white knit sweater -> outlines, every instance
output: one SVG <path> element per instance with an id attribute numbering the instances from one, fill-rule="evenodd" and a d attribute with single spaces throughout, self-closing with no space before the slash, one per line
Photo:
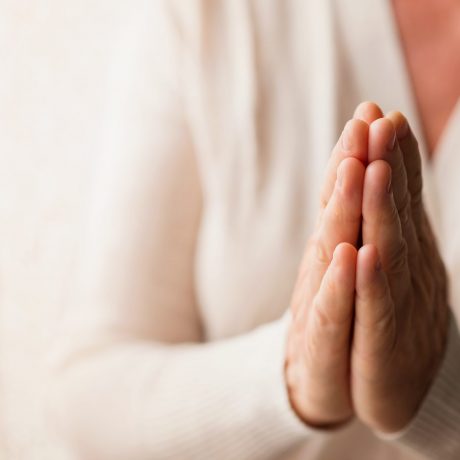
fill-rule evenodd
<path id="1" fill-rule="evenodd" d="M 426 151 L 389 4 L 383 0 L 272 1 L 222 0 L 209 1 L 85 0 L 77 6 L 48 1 L 49 9 L 26 10 L 12 3 L 6 9 L 13 24 L 6 32 L 20 44 L 18 53 L 4 56 L 13 70 L 3 78 L 5 94 L 25 94 L 17 103 L 7 100 L 9 129 L 1 138 L 3 152 L 11 152 L 9 175 L 2 166 L 2 191 L 15 193 L 14 204 L 6 205 L 8 220 L 2 224 L 3 241 L 15 239 L 8 257 L 22 260 L 11 273 L 4 291 L 7 323 L 2 337 L 7 375 L 3 380 L 5 450 L 11 458 L 82 459 L 325 459 L 460 459 L 460 339 L 454 318 L 444 363 L 418 414 L 404 431 L 383 438 L 356 421 L 337 431 L 323 432 L 301 425 L 287 403 L 282 371 L 288 305 L 302 251 L 316 217 L 318 193 L 331 148 L 358 101 L 372 99 L 386 110 L 398 108 L 407 114 Z M 460 313 L 460 204 L 456 170 L 460 171 L 460 108 L 458 104 L 431 164 L 425 164 L 425 198 L 451 278 L 451 300 L 454 317 Z M 19 423 L 12 414 L 18 409 L 28 420 L 31 401 L 47 401 L 34 409 L 36 423 L 49 424 L 37 434 L 12 434 Z M 46 364 L 19 364 L 18 356 L 32 362 L 36 343 L 41 344 L 37 357 L 48 351 Z M 18 309 L 34 304 L 32 321 L 18 321 Z M 30 281 L 30 299 L 19 296 L 25 279 Z M 17 383 L 21 382 L 30 404 L 21 404 Z M 64 445 L 52 448 L 53 430 Z M 51 332 L 52 339 L 36 339 Z"/>

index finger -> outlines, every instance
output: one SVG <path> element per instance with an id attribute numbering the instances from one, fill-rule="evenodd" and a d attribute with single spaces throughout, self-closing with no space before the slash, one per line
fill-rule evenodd
<path id="1" fill-rule="evenodd" d="M 332 195 L 337 178 L 337 170 L 340 163 L 348 157 L 360 160 L 363 164 L 367 164 L 368 136 L 368 124 L 362 120 L 352 119 L 347 122 L 343 131 L 338 141 L 333 150 L 326 169 L 326 176 L 320 197 L 321 201 L 321 208 L 324 209 L 327 205 Z"/>
<path id="2" fill-rule="evenodd" d="M 338 142 L 334 148 L 330 159 L 328 163 L 326 177 L 321 196 L 321 200 L 322 208 L 324 208 L 331 197 L 337 175 L 336 174 L 338 166 L 342 160 L 348 157 L 353 157 L 359 160 L 364 164 L 368 163 L 367 140 L 367 134 L 368 126 L 375 120 L 383 117 L 383 113 L 380 107 L 376 104 L 370 101 L 366 101 L 359 104 L 354 111 L 353 118 L 347 122 Z"/>

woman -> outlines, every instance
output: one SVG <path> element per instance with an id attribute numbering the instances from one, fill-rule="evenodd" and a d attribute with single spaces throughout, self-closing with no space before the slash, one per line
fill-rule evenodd
<path id="1" fill-rule="evenodd" d="M 460 215 L 455 198 L 459 139 L 460 6 L 455 1 L 310 2 L 201 1 L 142 4 L 142 14 L 131 13 L 131 6 L 120 13 L 119 45 L 111 63 L 110 108 L 101 162 L 66 330 L 56 346 L 54 381 L 50 394 L 54 422 L 82 458 L 369 459 L 460 458 L 460 387 L 460 344 L 456 322 L 460 301 L 459 283 L 460 255 L 454 232 Z M 333 145 L 358 102 L 371 99 L 381 104 L 360 104 L 333 150 Z M 418 139 L 424 162 L 424 199 L 421 194 Z M 448 297 L 442 259 L 452 280 Z"/>

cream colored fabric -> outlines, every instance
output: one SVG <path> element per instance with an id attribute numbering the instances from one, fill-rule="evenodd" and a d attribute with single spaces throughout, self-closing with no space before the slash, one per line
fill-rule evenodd
<path id="1" fill-rule="evenodd" d="M 8 244 L 1 257 L 1 425 L 5 458 L 88 459 L 371 459 L 460 458 L 460 340 L 453 320 L 446 360 L 416 419 L 402 432 L 386 440 L 356 422 L 334 432 L 319 432 L 302 426 L 288 406 L 282 379 L 283 349 L 288 318 L 286 312 L 302 252 L 316 216 L 319 189 L 331 148 L 358 101 L 373 99 L 386 110 L 397 108 L 407 113 L 426 153 L 425 146 L 388 1 L 323 1 L 203 0 L 183 1 L 121 0 L 66 3 L 48 0 L 35 9 L 2 0 L 1 31 L 12 45 L 0 48 L 7 70 L 1 77 L 1 170 L 2 238 Z M 457 232 L 460 209 L 456 179 L 459 170 L 460 108 L 458 103 L 432 163 L 424 168 L 426 200 L 451 277 L 454 316 L 460 306 L 460 247 Z"/>

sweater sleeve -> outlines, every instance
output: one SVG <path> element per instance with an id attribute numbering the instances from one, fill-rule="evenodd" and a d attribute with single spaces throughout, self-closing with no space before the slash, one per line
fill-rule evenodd
<path id="1" fill-rule="evenodd" d="M 311 432 L 299 422 L 288 403 L 282 373 L 287 318 L 259 328 L 243 336 L 212 343 L 203 343 L 200 318 L 194 294 L 194 254 L 202 207 L 199 175 L 182 108 L 180 84 L 180 44 L 165 2 L 149 1 L 127 6 L 114 39 L 107 91 L 106 125 L 101 127 L 100 158 L 96 164 L 88 216 L 82 235 L 78 260 L 54 346 L 49 358 L 51 378 L 48 393 L 49 420 L 80 458 L 89 459 L 264 459 L 279 455 Z"/>
<path id="2" fill-rule="evenodd" d="M 216 459 L 260 459 L 275 458 L 309 436 L 309 430 L 301 424 L 290 409 L 284 388 L 282 370 L 285 321 L 279 321 L 259 328 L 246 336 L 211 344 L 169 346 L 135 340 L 115 342 L 95 350 L 88 350 L 60 369 L 56 383 L 52 388 L 52 414 L 55 423 L 82 458 L 103 459 Z"/>
<path id="3" fill-rule="evenodd" d="M 408 426 L 400 432 L 388 435 L 379 434 L 381 438 L 400 444 L 418 452 L 430 459 L 455 460 L 460 458 L 460 337 L 457 322 L 452 313 L 450 324 L 448 342 L 442 365 L 428 393 L 417 414 Z"/>

